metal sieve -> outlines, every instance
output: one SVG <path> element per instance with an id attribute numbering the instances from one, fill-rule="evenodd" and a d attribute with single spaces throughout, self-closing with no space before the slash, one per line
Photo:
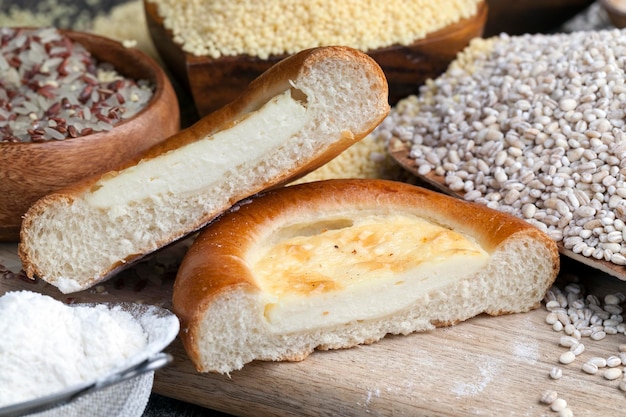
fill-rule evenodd
<path id="1" fill-rule="evenodd" d="M 176 316 L 168 310 L 157 306 L 129 303 L 108 304 L 109 308 L 118 307 L 128 312 L 139 322 L 147 336 L 147 345 L 145 349 L 132 357 L 106 375 L 85 383 L 70 387 L 57 393 L 0 408 L 0 417 L 32 416 L 41 417 L 67 417 L 88 415 L 95 417 L 139 417 L 143 413 L 151 392 L 154 372 L 172 361 L 171 355 L 162 352 L 175 338 L 179 330 L 179 322 Z M 74 306 L 92 306 L 95 304 L 77 304 Z"/>

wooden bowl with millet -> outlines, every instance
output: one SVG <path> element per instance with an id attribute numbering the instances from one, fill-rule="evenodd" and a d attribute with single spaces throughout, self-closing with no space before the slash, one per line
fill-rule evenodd
<path id="1" fill-rule="evenodd" d="M 186 52 L 175 41 L 172 33 L 164 24 L 163 18 L 159 15 L 157 6 L 149 0 L 144 0 L 144 6 L 149 33 L 160 55 L 176 78 L 187 87 L 192 97 L 199 116 L 205 115 L 221 107 L 231 101 L 240 94 L 244 87 L 263 72 L 287 55 L 270 56 L 267 60 L 248 55 L 232 56 L 223 56 L 216 59 L 206 56 L 196 56 Z M 369 55 L 377 61 L 387 76 L 390 94 L 389 100 L 392 105 L 406 96 L 417 93 L 420 85 L 430 78 L 434 78 L 443 72 L 460 51 L 468 45 L 471 39 L 481 36 L 487 19 L 488 10 L 487 3 L 483 1 L 478 4 L 477 11 L 473 16 L 459 21 L 429 34 L 425 37 L 405 46 L 398 45 L 367 51 Z"/>
<path id="2" fill-rule="evenodd" d="M 16 129 L 6 129 L 6 119 L 11 117 L 11 108 L 17 113 L 16 106 L 7 108 L 5 91 L 5 102 L 0 115 L 2 133 L 0 142 L 0 242 L 18 241 L 22 216 L 35 201 L 47 194 L 91 176 L 107 172 L 180 130 L 180 117 L 177 96 L 163 69 L 152 59 L 141 51 L 105 37 L 75 31 L 57 30 L 70 45 L 82 45 L 98 63 L 107 63 L 119 77 L 125 80 L 142 80 L 152 92 L 124 118 L 115 117 L 131 108 L 126 98 L 119 98 L 125 103 L 112 109 L 97 103 L 98 97 L 106 97 L 118 93 L 123 96 L 127 92 L 125 84 L 116 92 L 112 88 L 122 85 L 113 78 L 106 84 L 96 84 L 93 77 L 88 78 L 93 87 L 85 87 L 82 91 L 83 96 L 61 99 L 61 95 L 53 96 L 54 88 L 62 88 L 52 79 L 43 84 L 34 84 L 45 106 L 54 102 L 46 111 L 51 119 L 55 119 L 55 112 L 64 107 L 82 115 L 86 113 L 96 124 L 98 119 L 108 127 L 102 128 L 80 123 L 74 124 L 60 116 L 54 121 L 33 118 L 33 124 L 27 128 L 28 134 L 19 136 L 6 133 Z M 92 106 L 86 97 L 90 92 L 96 103 L 88 111 L 81 108 Z M 61 63 L 55 70 L 55 75 L 68 73 Z M 12 30 L 32 31 L 36 28 L 1 28 L 5 31 Z M 50 61 L 57 50 L 48 51 Z M 27 100 L 31 103 L 38 101 L 30 96 Z M 44 69 L 37 67 L 38 72 L 47 73 Z M 34 46 L 23 49 L 35 50 Z M 51 139 L 50 132 L 57 136 Z M 0 89 L 7 87 L 3 82 Z M 67 137 L 61 139 L 61 132 Z M 8 36 L 4 31 L 3 40 Z M 37 48 L 44 44 L 43 39 Z M 14 58 L 11 64 L 17 65 Z"/>

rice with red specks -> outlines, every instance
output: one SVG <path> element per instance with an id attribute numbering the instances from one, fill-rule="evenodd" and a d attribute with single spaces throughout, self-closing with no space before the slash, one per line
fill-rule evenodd
<path id="1" fill-rule="evenodd" d="M 98 62 L 81 44 L 74 42 L 54 27 L 33 29 L 0 28 L 0 142 L 39 142 L 51 140 L 58 140 L 87 135 L 91 133 L 111 130 L 115 125 L 133 116 L 145 106 L 152 96 L 154 87 L 147 81 L 128 79 L 117 73 L 110 63 Z"/>

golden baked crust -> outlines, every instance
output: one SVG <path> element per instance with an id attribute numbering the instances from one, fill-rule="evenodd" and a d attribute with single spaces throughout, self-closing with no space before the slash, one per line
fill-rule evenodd
<path id="1" fill-rule="evenodd" d="M 546 235 L 521 219 L 478 205 L 408 184 L 385 180 L 353 179 L 340 179 L 301 184 L 267 192 L 241 202 L 218 218 L 203 231 L 191 247 L 180 268 L 174 286 L 173 307 L 181 322 L 181 338 L 189 355 L 200 370 L 204 368 L 198 342 L 202 337 L 204 316 L 208 307 L 217 300 L 223 300 L 236 293 L 245 292 L 253 294 L 262 291 L 255 283 L 254 272 L 246 262 L 247 253 L 253 245 L 264 244 L 259 241 L 268 229 L 274 230 L 297 219 L 308 221 L 322 220 L 336 212 L 355 217 L 372 213 L 411 213 L 437 224 L 473 237 L 485 251 L 492 253 L 513 240 L 529 240 L 544 248 L 549 271 L 536 277 L 528 287 L 529 299 L 520 306 L 513 306 L 509 309 L 484 310 L 493 315 L 533 309 L 556 277 L 559 267 L 559 256 L 556 244 Z M 282 354 L 279 359 L 301 360 L 311 352 L 292 351 L 288 355 Z M 449 325 L 469 317 L 460 316 L 445 320 L 432 319 L 433 326 Z M 355 344 L 349 342 L 330 346 L 319 344 L 318 348 L 348 347 Z M 380 339 L 379 334 L 359 342 L 368 343 Z"/>

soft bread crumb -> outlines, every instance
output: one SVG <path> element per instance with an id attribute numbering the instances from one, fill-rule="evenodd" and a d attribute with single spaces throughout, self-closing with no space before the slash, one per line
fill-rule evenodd
<path id="1" fill-rule="evenodd" d="M 350 48 L 333 47 L 306 51 L 291 57 L 269 70 L 250 86 L 248 92 L 227 109 L 242 109 L 232 115 L 227 112 L 218 112 L 202 119 L 193 127 L 169 138 L 165 146 L 179 147 L 181 142 L 195 142 L 215 131 L 230 126 L 236 117 L 243 117 L 263 105 L 271 98 L 291 88 L 307 96 L 307 121 L 296 134 L 258 158 L 254 154 L 242 164 L 227 167 L 212 184 L 206 184 L 195 192 L 177 193 L 173 183 L 171 194 L 150 196 L 142 200 L 103 209 L 88 204 L 85 196 L 98 179 L 94 179 L 43 198 L 31 208 L 24 218 L 19 249 L 24 269 L 29 276 L 38 276 L 54 285 L 74 281 L 75 285 L 63 285 L 63 290 L 74 291 L 92 286 L 133 261 L 197 230 L 236 202 L 269 187 L 314 170 L 372 131 L 389 111 L 386 82 L 379 66 L 366 55 Z M 115 177 L 117 173 L 111 172 L 102 177 Z M 229 154 L 227 147 L 223 151 L 226 158 Z"/>
<path id="2" fill-rule="evenodd" d="M 393 181 L 353 179 L 312 182 L 279 189 L 248 200 L 223 216 L 202 232 L 181 264 L 174 287 L 173 305 L 186 331 L 182 335 L 183 344 L 199 371 L 229 373 L 254 360 L 301 360 L 316 349 L 338 349 L 377 341 L 389 334 L 406 334 L 454 324 L 483 313 L 495 315 L 529 311 L 537 306 L 556 277 L 559 267 L 558 248 L 549 237 L 520 219 L 417 187 Z M 314 230 L 326 230 L 332 221 L 376 213 L 399 213 L 409 213 L 472 238 L 489 254 L 486 264 L 476 271 L 451 280 L 429 278 L 429 288 L 414 292 L 414 298 L 406 308 L 404 303 L 392 312 L 366 319 L 358 317 L 329 326 L 320 325 L 314 317 L 300 329 L 282 333 L 275 324 L 269 322 L 265 309 L 268 303 L 276 303 L 276 294 L 263 290 L 251 259 L 256 259 L 256 249 L 271 245 L 277 237 L 297 227 L 307 236 Z M 314 305 L 318 293 L 312 290 L 311 295 L 299 295 L 289 301 L 309 300 Z M 366 299 L 352 297 L 358 292 L 350 292 L 353 304 Z M 402 280 L 412 279 L 408 270 L 401 275 Z M 328 271 L 333 267 L 321 265 L 319 269 Z"/>
<path id="3" fill-rule="evenodd" d="M 286 361 L 302 360 L 317 348 L 322 350 L 348 348 L 360 344 L 374 343 L 389 334 L 406 335 L 411 333 L 431 330 L 438 327 L 456 324 L 484 312 L 493 315 L 524 312 L 531 310 L 542 297 L 546 289 L 545 277 L 552 275 L 554 266 L 550 260 L 551 255 L 544 245 L 530 238 L 523 238 L 505 245 L 493 255 L 489 267 L 475 275 L 416 298 L 411 308 L 382 319 L 363 322 L 357 321 L 330 329 L 320 329 L 312 332 L 283 335 L 270 334 L 265 331 L 267 324 L 263 321 L 262 299 L 258 296 L 240 290 L 219 299 L 206 310 L 200 323 L 194 350 L 197 350 L 196 365 L 200 371 L 226 373 L 241 369 L 245 364 L 254 360 L 275 361 Z"/>

